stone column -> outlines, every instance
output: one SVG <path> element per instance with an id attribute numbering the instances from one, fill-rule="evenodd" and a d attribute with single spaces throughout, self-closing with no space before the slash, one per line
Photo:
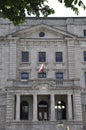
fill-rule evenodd
<path id="1" fill-rule="evenodd" d="M 35 93 L 33 96 L 33 121 L 37 121 L 37 95 Z"/>
<path id="2" fill-rule="evenodd" d="M 51 94 L 51 121 L 55 121 L 55 103 L 54 94 Z"/>
<path id="3" fill-rule="evenodd" d="M 20 95 L 18 93 L 16 96 L 16 120 L 19 121 L 20 119 Z"/>
<path id="4" fill-rule="evenodd" d="M 71 94 L 69 94 L 67 95 L 68 103 L 68 120 L 72 120 L 72 103 L 71 98 Z"/>

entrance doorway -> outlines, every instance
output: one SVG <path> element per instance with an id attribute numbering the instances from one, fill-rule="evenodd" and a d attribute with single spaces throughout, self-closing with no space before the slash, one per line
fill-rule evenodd
<path id="1" fill-rule="evenodd" d="M 45 101 L 40 101 L 38 104 L 38 120 L 48 120 L 49 118 L 48 111 L 49 107 L 48 109 L 48 103 Z"/>

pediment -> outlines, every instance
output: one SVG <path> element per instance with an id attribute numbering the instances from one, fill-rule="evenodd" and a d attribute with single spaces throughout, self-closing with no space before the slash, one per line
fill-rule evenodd
<path id="1" fill-rule="evenodd" d="M 71 38 L 76 38 L 76 36 L 72 34 L 70 34 L 70 33 L 63 30 L 61 30 L 57 28 L 50 26 L 42 24 L 40 25 L 38 25 L 24 29 L 14 33 L 15 34 L 12 34 L 13 37 L 26 38 L 31 39 L 35 38 L 34 39 L 38 38 L 36 39 L 43 39 L 50 38 L 48 39 L 54 38 L 58 39 Z M 41 31 L 42 32 L 44 33 L 44 36 L 40 36 Z"/>

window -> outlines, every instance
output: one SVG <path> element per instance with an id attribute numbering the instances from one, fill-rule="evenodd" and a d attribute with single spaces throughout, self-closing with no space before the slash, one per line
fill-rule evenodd
<path id="1" fill-rule="evenodd" d="M 40 37 L 44 37 L 45 35 L 45 33 L 44 32 L 40 32 L 39 35 Z"/>
<path id="2" fill-rule="evenodd" d="M 20 110 L 20 119 L 23 120 L 28 120 L 29 107 L 28 102 L 27 101 L 23 101 L 22 103 L 21 101 Z"/>
<path id="3" fill-rule="evenodd" d="M 56 72 L 56 79 L 60 80 L 63 79 L 63 72 Z"/>
<path id="4" fill-rule="evenodd" d="M 25 51 L 23 51 L 22 54 L 22 62 L 29 62 L 29 52 Z"/>
<path id="5" fill-rule="evenodd" d="M 46 52 L 39 52 L 39 62 L 46 62 Z"/>
<path id="6" fill-rule="evenodd" d="M 27 72 L 22 72 L 21 75 L 21 79 L 24 80 L 28 80 L 29 78 L 29 73 Z"/>
<path id="7" fill-rule="evenodd" d="M 63 80 L 62 82 L 63 76 L 63 72 L 56 72 L 56 76 L 55 74 L 57 80 L 56 81 L 56 85 L 63 85 Z"/>
<path id="8" fill-rule="evenodd" d="M 84 51 L 83 54 L 84 61 L 86 61 L 86 51 Z"/>
<path id="9" fill-rule="evenodd" d="M 84 72 L 85 84 L 86 86 L 86 72 Z"/>
<path id="10" fill-rule="evenodd" d="M 55 59 L 56 57 L 56 62 L 62 62 L 63 61 L 62 52 L 56 52 L 56 53 L 55 57 L 56 55 Z"/>
<path id="11" fill-rule="evenodd" d="M 40 72 L 42 73 L 38 73 L 38 78 L 46 78 L 46 72 Z"/>
<path id="12" fill-rule="evenodd" d="M 86 35 L 86 30 L 83 31 L 84 35 L 85 37 Z"/>

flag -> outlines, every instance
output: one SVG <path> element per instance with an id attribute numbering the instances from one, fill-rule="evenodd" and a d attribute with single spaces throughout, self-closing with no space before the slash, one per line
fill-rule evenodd
<path id="1" fill-rule="evenodd" d="M 38 71 L 39 73 L 42 72 L 43 72 L 44 68 L 44 64 L 41 64 L 41 65 Z"/>

